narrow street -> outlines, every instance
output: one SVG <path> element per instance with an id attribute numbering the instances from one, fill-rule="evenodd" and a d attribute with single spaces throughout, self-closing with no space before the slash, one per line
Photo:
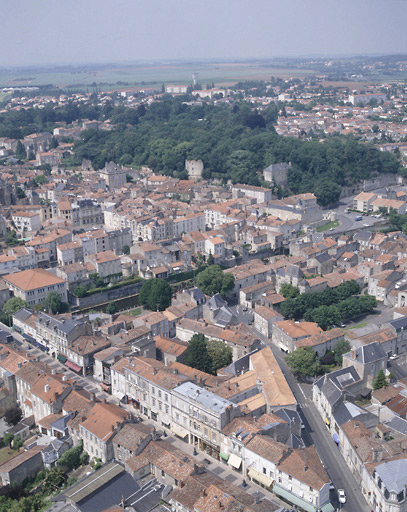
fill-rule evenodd
<path id="1" fill-rule="evenodd" d="M 285 362 L 283 353 L 261 334 L 253 329 L 254 334 L 260 338 L 266 346 L 270 346 L 296 398 L 305 427 L 303 434 L 304 442 L 308 445 L 314 444 L 317 450 L 322 462 L 336 489 L 344 489 L 347 495 L 347 503 L 340 509 L 346 512 L 366 512 L 370 510 L 365 501 L 356 481 L 350 472 L 325 426 L 312 400 L 312 385 L 298 384 Z M 119 402 L 117 398 L 101 390 L 98 384 L 92 377 L 79 375 L 72 371 L 37 348 L 32 347 L 28 350 L 29 345 L 17 332 L 11 331 L 21 347 L 48 364 L 52 368 L 63 372 L 89 392 L 93 392 L 99 400 L 104 399 L 110 402 L 115 403 L 137 416 L 137 411 L 131 406 Z M 197 461 L 204 464 L 209 461 L 208 468 L 217 475 L 224 479 L 242 487 L 243 476 L 224 464 L 213 459 L 201 451 L 195 456 Z M 260 498 L 265 497 L 283 506 L 288 506 L 275 496 L 246 478 L 247 485 L 244 489 L 251 494 L 256 495 Z M 193 446 L 174 436 L 165 438 L 169 442 L 188 453 L 193 455 Z M 157 426 L 154 422 L 143 416 L 143 420 Z M 0 327 L 10 332 L 6 326 L 0 325 Z"/>
<path id="2" fill-rule="evenodd" d="M 325 426 L 321 417 L 312 400 L 312 386 L 305 384 L 300 385 L 296 380 L 286 364 L 284 359 L 284 355 L 282 351 L 271 343 L 266 337 L 253 329 L 253 331 L 265 344 L 271 348 L 296 398 L 305 427 L 304 440 L 307 444 L 314 444 L 322 462 L 334 485 L 335 489 L 344 489 L 347 496 L 347 503 L 340 508 L 345 512 L 368 512 L 371 510 L 368 506 L 355 479 L 351 473 Z M 339 506 L 333 499 L 333 504 Z"/>

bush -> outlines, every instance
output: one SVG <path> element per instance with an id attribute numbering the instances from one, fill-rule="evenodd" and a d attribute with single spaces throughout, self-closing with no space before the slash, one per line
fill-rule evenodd
<path id="1" fill-rule="evenodd" d="M 58 465 L 65 469 L 67 471 L 71 471 L 75 469 L 81 465 L 81 457 L 83 450 L 83 446 L 81 442 L 80 444 L 71 448 L 64 453 L 63 453 L 58 462 Z"/>

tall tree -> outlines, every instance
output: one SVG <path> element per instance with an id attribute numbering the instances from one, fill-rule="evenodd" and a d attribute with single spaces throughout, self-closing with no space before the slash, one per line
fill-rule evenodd
<path id="1" fill-rule="evenodd" d="M 207 342 L 206 337 L 202 334 L 194 334 L 188 343 L 188 345 L 184 358 L 186 364 L 201 371 L 208 373 L 212 373 L 212 361 L 207 348 Z"/>
<path id="2" fill-rule="evenodd" d="M 27 155 L 26 156 L 26 151 L 21 141 L 19 140 L 18 140 L 16 148 L 16 158 L 20 160 L 25 160 Z"/>
<path id="3" fill-rule="evenodd" d="M 375 380 L 373 382 L 373 390 L 377 390 L 382 388 L 388 385 L 388 382 L 386 378 L 383 370 L 381 369 L 378 373 Z"/>

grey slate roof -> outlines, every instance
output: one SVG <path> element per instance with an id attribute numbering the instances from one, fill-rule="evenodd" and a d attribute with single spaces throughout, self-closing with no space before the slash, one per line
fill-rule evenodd
<path id="1" fill-rule="evenodd" d="M 219 293 L 217 293 L 211 297 L 208 303 L 212 311 L 218 310 L 219 309 L 227 305 L 227 302 L 223 299 Z"/>
<path id="2" fill-rule="evenodd" d="M 41 312 L 38 316 L 38 320 L 44 325 L 51 329 L 55 327 L 60 331 L 68 334 L 75 328 L 83 322 L 81 321 L 70 319 L 63 319 L 65 320 L 55 318 L 50 315 Z"/>
<path id="3" fill-rule="evenodd" d="M 295 265 L 290 265 L 287 270 L 286 273 L 288 275 L 294 277 L 301 278 L 304 276 L 303 272 L 299 266 Z"/>
<path id="4" fill-rule="evenodd" d="M 21 309 L 12 316 L 18 319 L 18 320 L 23 321 L 27 320 L 33 313 L 29 310 L 25 308 L 23 308 Z"/>
<path id="5" fill-rule="evenodd" d="M 371 232 L 365 230 L 361 230 L 354 235 L 354 239 L 358 241 L 370 241 L 372 234 Z"/>
<path id="6" fill-rule="evenodd" d="M 398 493 L 402 492 L 407 484 L 407 459 L 398 459 L 400 460 L 391 461 L 381 464 L 375 468 L 377 474 L 381 479 L 385 487 L 389 492 L 393 492 Z"/>
<path id="7" fill-rule="evenodd" d="M 283 408 L 278 410 L 272 413 L 291 424 L 293 422 L 299 424 L 301 424 L 302 423 L 301 418 L 298 412 L 297 411 Z"/>
<path id="8" fill-rule="evenodd" d="M 335 404 L 342 396 L 342 392 L 343 388 L 360 380 L 360 378 L 354 367 L 350 366 L 351 367 L 344 368 L 321 377 L 314 383 L 324 394 L 326 398 L 331 405 Z"/>
<path id="9" fill-rule="evenodd" d="M 355 359 L 359 362 L 363 364 L 367 364 L 378 361 L 382 359 L 387 359 L 387 356 L 382 346 L 378 342 L 374 342 L 367 345 L 364 345 L 355 349 Z"/>
<path id="10" fill-rule="evenodd" d="M 389 322 L 389 323 L 396 331 L 397 332 L 407 329 L 407 317 L 405 316 L 394 320 Z"/>
<path id="11" fill-rule="evenodd" d="M 196 287 L 191 289 L 190 289 L 188 293 L 192 296 L 195 301 L 205 301 L 205 296 L 201 290 L 200 288 Z"/>
<path id="12" fill-rule="evenodd" d="M 333 415 L 337 424 L 341 426 L 350 420 L 359 420 L 363 422 L 370 416 L 372 416 L 374 420 L 374 415 L 350 402 L 346 402 L 341 404 L 334 410 Z"/>
<path id="13" fill-rule="evenodd" d="M 322 254 L 315 256 L 315 258 L 318 262 L 322 264 L 323 263 L 327 262 L 327 261 L 331 260 L 331 259 L 330 255 L 326 253 L 322 253 Z"/>
<path id="14" fill-rule="evenodd" d="M 397 416 L 394 416 L 391 420 L 385 423 L 388 427 L 395 431 L 399 432 L 405 435 L 407 435 L 407 420 L 405 420 Z"/>

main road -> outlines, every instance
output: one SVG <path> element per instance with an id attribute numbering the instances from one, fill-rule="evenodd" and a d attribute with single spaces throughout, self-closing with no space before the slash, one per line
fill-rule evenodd
<path id="1" fill-rule="evenodd" d="M 299 405 L 299 409 L 305 426 L 304 441 L 308 444 L 314 444 L 322 462 L 336 489 L 344 489 L 347 496 L 347 503 L 340 508 L 345 512 L 369 512 L 371 509 L 367 504 L 355 479 L 346 464 L 331 436 L 326 428 L 318 411 L 312 400 L 312 385 L 299 385 L 284 360 L 284 355 L 279 348 L 272 344 L 270 340 L 253 328 L 252 329 L 254 334 L 262 340 L 264 344 L 270 347 L 285 376 L 287 381 L 290 386 Z"/>

